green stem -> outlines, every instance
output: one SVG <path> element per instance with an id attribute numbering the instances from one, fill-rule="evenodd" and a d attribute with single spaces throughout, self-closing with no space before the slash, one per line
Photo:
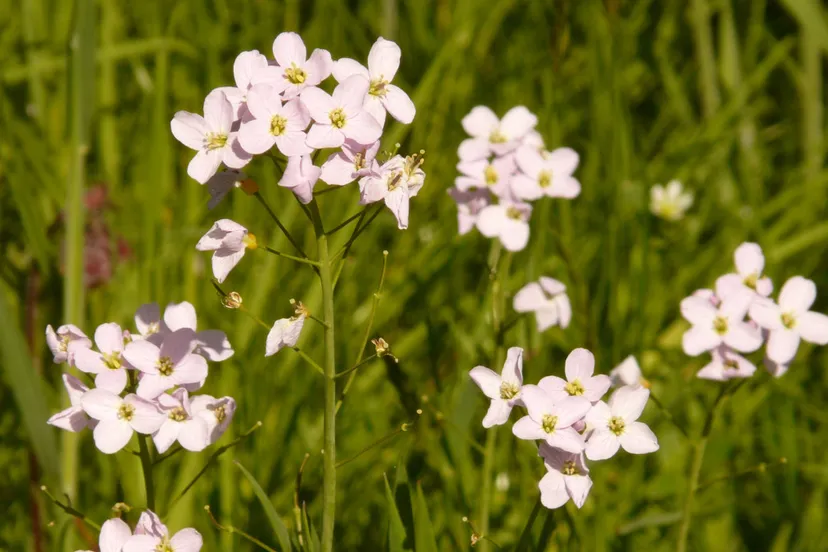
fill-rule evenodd
<path id="1" fill-rule="evenodd" d="M 364 454 L 390 440 L 401 433 L 409 430 L 413 426 L 413 422 L 408 423 L 404 423 L 396 430 L 391 433 L 380 438 L 369 445 L 353 456 L 336 464 L 336 467 L 339 468 L 355 460 Z"/>
<path id="2" fill-rule="evenodd" d="M 308 355 L 298 347 L 292 347 L 291 349 L 295 352 L 307 363 L 323 376 L 326 376 L 325 370 Z"/>
<path id="3" fill-rule="evenodd" d="M 276 552 L 276 550 L 265 544 L 263 542 L 249 534 L 231 525 L 224 525 L 220 524 L 213 514 L 209 505 L 205 505 L 204 509 L 208 514 L 213 523 L 219 530 L 224 531 L 230 534 L 237 534 L 262 549 L 269 552 Z"/>
<path id="4" fill-rule="evenodd" d="M 138 435 L 139 448 L 139 452 L 144 478 L 146 493 L 146 505 L 148 510 L 156 511 L 155 506 L 155 491 L 153 481 L 153 465 L 147 440 L 150 438 L 146 435 Z"/>
<path id="5" fill-rule="evenodd" d="M 273 249 L 267 246 L 259 245 L 259 248 L 263 249 L 275 255 L 280 256 L 293 261 L 317 267 L 320 266 L 318 262 L 306 258 L 298 257 L 286 254 Z"/>
<path id="6" fill-rule="evenodd" d="M 340 256 L 345 254 L 349 249 L 352 244 L 359 236 L 371 223 L 379 214 L 381 210 L 382 205 L 381 203 L 367 221 L 361 226 L 357 228 L 349 239 L 331 258 L 331 260 L 335 260 Z"/>
<path id="7" fill-rule="evenodd" d="M 327 235 L 331 235 L 343 228 L 358 218 L 362 217 L 366 214 L 369 207 L 365 207 L 364 209 L 348 218 L 344 221 L 332 229 L 326 232 Z"/>
<path id="8" fill-rule="evenodd" d="M 340 372 L 335 375 L 335 379 L 350 373 L 356 370 L 365 364 L 378 357 L 374 354 L 364 359 L 345 371 Z"/>
<path id="9" fill-rule="evenodd" d="M 515 550 L 518 552 L 528 549 L 532 541 L 531 536 L 531 531 L 534 523 L 539 513 L 542 504 L 539 497 L 532 510 L 520 537 L 518 544 Z"/>
<path id="10" fill-rule="evenodd" d="M 101 525 L 88 518 L 85 514 L 68 505 L 64 504 L 58 500 L 51 494 L 46 486 L 41 486 L 40 488 L 42 492 L 47 495 L 52 502 L 66 513 L 79 519 L 91 527 L 99 531 L 101 530 Z"/>
<path id="11" fill-rule="evenodd" d="M 298 243 L 292 236 L 285 226 L 281 222 L 278 217 L 268 204 L 261 194 L 258 191 L 253 194 L 256 198 L 263 206 L 288 240 L 300 254 L 303 258 L 307 259 L 308 258 L 304 251 Z"/>

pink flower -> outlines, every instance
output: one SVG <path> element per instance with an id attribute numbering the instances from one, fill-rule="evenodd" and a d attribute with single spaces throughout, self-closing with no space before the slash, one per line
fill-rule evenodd
<path id="1" fill-rule="evenodd" d="M 794 276 L 785 283 L 780 292 L 777 305 L 768 299 L 757 299 L 750 308 L 750 317 L 760 326 L 770 331 L 766 352 L 769 359 L 778 364 L 788 364 L 795 356 L 801 340 L 820 345 L 828 345 L 828 316 L 809 310 L 816 298 L 816 287 L 813 281 L 799 276 Z"/>
<path id="2" fill-rule="evenodd" d="M 112 323 L 106 323 L 97 327 L 94 338 L 100 353 L 88 348 L 77 348 L 74 353 L 76 366 L 81 371 L 96 374 L 95 386 L 118 394 L 123 391 L 127 383 L 127 376 L 126 369 L 130 368 L 122 356 L 124 348 L 124 333 L 118 324 Z"/>
<path id="3" fill-rule="evenodd" d="M 303 91 L 319 84 L 331 74 L 333 62 L 330 54 L 327 50 L 316 49 L 312 52 L 311 57 L 307 59 L 307 49 L 300 36 L 293 32 L 282 32 L 275 38 L 273 45 L 273 54 L 280 70 L 284 89 L 277 88 L 286 100 L 294 99 Z"/>
<path id="4" fill-rule="evenodd" d="M 250 88 L 257 84 L 266 83 L 281 91 L 286 87 L 285 81 L 281 77 L 281 72 L 278 67 L 270 66 L 266 57 L 257 50 L 253 50 L 240 53 L 235 59 L 233 69 L 236 87 L 221 87 L 217 89 L 223 92 L 232 106 L 235 120 L 243 119 L 247 112 L 246 105 Z"/>
<path id="5" fill-rule="evenodd" d="M 491 401 L 488 411 L 482 422 L 484 428 L 488 428 L 506 423 L 513 407 L 520 404 L 521 392 L 523 381 L 522 371 L 523 357 L 523 349 L 519 347 L 513 347 L 508 350 L 507 357 L 502 369 L 501 376 L 485 366 L 477 366 L 469 372 L 470 377 Z"/>
<path id="6" fill-rule="evenodd" d="M 313 190 L 321 172 L 320 168 L 314 165 L 310 155 L 289 157 L 289 159 L 283 175 L 278 184 L 283 187 L 290 189 L 303 204 L 310 203 L 313 199 Z"/>
<path id="7" fill-rule="evenodd" d="M 163 324 L 161 317 L 160 308 L 157 303 L 145 304 L 138 308 L 134 316 L 134 322 L 139 335 L 133 337 L 133 339 L 141 338 L 150 340 L 157 339 L 162 337 L 161 333 L 165 333 L 169 330 Z"/>
<path id="8" fill-rule="evenodd" d="M 220 204 L 232 189 L 240 187 L 241 182 L 247 178 L 247 175 L 241 171 L 232 169 L 228 169 L 217 173 L 206 182 L 210 198 L 208 202 L 208 209 L 212 210 L 219 204 Z"/>
<path id="9" fill-rule="evenodd" d="M 369 81 L 363 76 L 353 75 L 337 86 L 331 96 L 319 88 L 307 88 L 302 92 L 301 99 L 315 122 L 308 133 L 307 145 L 319 149 L 343 146 L 344 140 L 349 138 L 360 144 L 372 144 L 378 140 L 382 133 L 382 126 L 362 107 L 369 88 Z"/>
<path id="10" fill-rule="evenodd" d="M 197 452 L 203 450 L 209 444 L 208 437 L 208 424 L 202 417 L 196 416 L 191 407 L 191 403 L 186 389 L 177 389 L 171 394 L 159 394 L 157 401 L 166 417 L 159 429 L 153 435 L 153 440 L 159 453 L 165 453 L 176 440 L 186 450 Z"/>
<path id="11" fill-rule="evenodd" d="M 233 356 L 234 351 L 225 333 L 219 330 L 207 330 L 197 331 L 197 317 L 195 309 L 191 303 L 185 301 L 180 303 L 171 303 L 167 305 L 164 315 L 164 325 L 170 333 L 182 329 L 188 329 L 195 332 L 195 348 L 194 353 L 202 356 L 211 361 L 218 362 L 223 361 Z"/>
<path id="12" fill-rule="evenodd" d="M 135 535 L 145 535 L 162 536 L 168 534 L 168 529 L 156 513 L 150 510 L 145 510 L 140 515 L 134 531 Z"/>
<path id="13" fill-rule="evenodd" d="M 272 86 L 265 84 L 259 84 L 252 87 L 248 95 L 247 105 L 252 118 L 243 122 L 238 136 L 239 142 L 244 149 L 253 154 L 261 154 L 270 150 L 275 145 L 284 156 L 302 155 L 311 153 L 312 149 L 305 144 L 306 136 L 305 130 L 310 122 L 310 117 L 298 98 L 283 104 L 278 91 Z"/>
<path id="14" fill-rule="evenodd" d="M 465 191 L 480 189 L 487 189 L 497 197 L 511 197 L 510 182 L 516 170 L 514 160 L 511 156 L 494 159 L 491 163 L 485 159 L 470 161 L 461 161 L 456 168 L 463 174 L 455 179 L 455 185 L 458 190 Z"/>
<path id="15" fill-rule="evenodd" d="M 214 251 L 212 259 L 212 266 L 213 274 L 219 283 L 223 282 L 229 273 L 241 260 L 244 256 L 246 248 L 256 248 L 255 237 L 249 234 L 246 228 L 229 219 L 222 219 L 215 222 L 211 229 L 197 242 L 196 249 L 200 251 Z"/>
<path id="16" fill-rule="evenodd" d="M 592 485 L 592 481 L 582 453 L 575 454 L 552 447 L 544 442 L 539 446 L 539 455 L 543 457 L 547 473 L 541 480 L 538 486 L 541 493 L 541 502 L 546 508 L 553 509 L 559 508 L 571 499 L 577 508 L 581 508 L 587 497 Z"/>
<path id="17" fill-rule="evenodd" d="M 602 460 L 612 457 L 621 446 L 630 454 L 644 454 L 656 451 L 659 447 L 656 436 L 646 424 L 637 421 L 643 411 L 649 397 L 649 390 L 642 387 L 622 387 L 611 396 L 608 404 L 601 401 L 594 405 L 584 418 L 591 431 L 586 446 L 586 457 L 591 460 Z"/>
<path id="18" fill-rule="evenodd" d="M 513 434 L 520 439 L 529 440 L 542 440 L 552 447 L 573 453 L 581 453 L 584 449 L 584 438 L 571 426 L 581 419 L 590 409 L 590 402 L 582 396 L 569 396 L 557 399 L 536 385 L 524 385 L 522 391 L 522 400 L 529 414 L 518 420 L 512 427 Z"/>
<path id="19" fill-rule="evenodd" d="M 222 397 L 218 399 L 208 395 L 198 395 L 191 399 L 190 407 L 193 415 L 201 418 L 207 425 L 208 435 L 208 442 L 211 444 L 215 443 L 224 434 L 233 418 L 236 407 L 236 403 L 234 399 L 230 397 Z"/>
<path id="20" fill-rule="evenodd" d="M 452 188 L 447 191 L 457 204 L 458 212 L 458 234 L 463 235 L 472 230 L 475 226 L 480 212 L 487 206 L 491 204 L 491 197 L 490 192 L 486 189 L 481 189 L 470 191 L 462 191 L 457 188 Z"/>
<path id="21" fill-rule="evenodd" d="M 486 237 L 498 237 L 506 249 L 513 252 L 522 250 L 528 242 L 530 229 L 528 222 L 532 209 L 530 205 L 509 199 L 502 199 L 499 204 L 487 206 L 480 211 L 477 221 L 478 230 Z"/>
<path id="22" fill-rule="evenodd" d="M 570 301 L 566 293 L 566 286 L 561 282 L 549 277 L 541 277 L 538 282 L 530 282 L 517 292 L 513 300 L 513 308 L 518 312 L 534 312 L 538 331 L 542 332 L 558 324 L 563 329 L 567 328 L 571 320 L 572 313 Z"/>
<path id="23" fill-rule="evenodd" d="M 458 153 L 461 160 L 473 160 L 485 158 L 491 152 L 497 155 L 503 155 L 513 150 L 519 146 L 522 139 L 530 133 L 537 123 L 537 117 L 524 106 L 517 106 L 508 111 L 501 121 L 492 110 L 484 106 L 476 106 L 462 121 L 463 127 L 472 138 L 461 143 Z"/>
<path id="24" fill-rule="evenodd" d="M 364 107 L 383 127 L 386 117 L 386 111 L 397 120 L 405 124 L 412 122 L 416 112 L 415 106 L 407 94 L 396 86 L 390 84 L 397 72 L 400 64 L 401 52 L 398 44 L 380 37 L 374 44 L 369 52 L 367 69 L 355 60 L 348 58 L 342 58 L 335 62 L 333 69 L 334 78 L 339 82 L 343 82 L 352 75 L 359 75 L 370 81 L 369 91 L 365 99 Z"/>
<path id="25" fill-rule="evenodd" d="M 511 185 L 517 197 L 526 200 L 535 200 L 545 196 L 551 197 L 574 198 L 580 194 L 581 188 L 580 183 L 572 175 L 579 162 L 579 156 L 575 151 L 569 148 L 560 148 L 548 153 L 543 154 L 530 148 L 519 148 L 516 157 L 518 166 L 522 172 L 512 178 Z"/>
<path id="26" fill-rule="evenodd" d="M 761 346 L 763 340 L 760 332 L 745 322 L 744 318 L 753 299 L 752 295 L 747 293 L 737 293 L 725 299 L 717 309 L 708 300 L 697 296 L 686 297 L 681 303 L 681 315 L 693 325 L 684 333 L 682 341 L 684 352 L 691 356 L 696 356 L 724 344 L 739 352 L 753 352 Z"/>
<path id="27" fill-rule="evenodd" d="M 74 356 L 73 351 L 79 348 L 91 348 L 92 342 L 77 326 L 70 324 L 60 326 L 56 333 L 50 324 L 46 329 L 46 341 L 53 355 L 53 363 L 58 364 L 68 362 L 70 366 L 74 366 Z"/>
<path id="28" fill-rule="evenodd" d="M 768 297 L 774 289 L 771 279 L 762 276 L 765 260 L 761 247 L 755 243 L 746 242 L 740 245 L 734 253 L 734 259 L 737 272 L 721 276 L 716 282 L 716 295 L 722 299 L 726 299 L 729 295 L 739 292 L 748 292 L 763 297 Z"/>
<path id="29" fill-rule="evenodd" d="M 112 454 L 122 449 L 129 441 L 134 431 L 143 434 L 151 434 L 158 430 L 164 420 L 164 414 L 152 403 L 141 398 L 134 394 L 129 394 L 123 399 L 116 394 L 104 389 L 94 389 L 87 392 L 82 396 L 81 404 L 85 412 L 91 417 L 99 421 L 93 432 L 94 439 L 97 449 L 106 454 Z"/>
<path id="30" fill-rule="evenodd" d="M 132 536 L 132 532 L 127 524 L 122 520 L 118 518 L 114 518 L 106 521 L 102 525 L 99 537 L 99 552 L 122 552 L 123 547 L 127 540 Z"/>
<path id="31" fill-rule="evenodd" d="M 712 360 L 700 370 L 696 373 L 698 378 L 718 381 L 725 381 L 736 378 L 747 378 L 753 375 L 756 370 L 756 366 L 752 363 L 726 346 L 722 345 L 712 350 Z"/>
<path id="32" fill-rule="evenodd" d="M 204 116 L 182 111 L 176 113 L 171 123 L 172 133 L 182 144 L 198 152 L 188 165 L 188 175 L 203 185 L 217 172 L 222 161 L 229 168 L 240 169 L 250 161 L 251 155 L 238 146 L 236 133 L 230 131 L 235 118 L 232 105 L 221 90 L 214 90 L 204 100 Z"/>
<path id="33" fill-rule="evenodd" d="M 167 335 L 159 347 L 148 341 L 134 341 L 127 346 L 123 355 L 138 370 L 144 373 L 138 385 L 137 394 L 146 399 L 154 399 L 167 390 L 179 385 L 198 383 L 207 377 L 208 369 L 206 360 L 202 357 L 192 353 L 195 346 L 195 336 L 193 331 L 185 328 L 173 332 Z"/>
<path id="34" fill-rule="evenodd" d="M 407 229 L 409 220 L 409 202 L 411 198 L 416 196 L 424 184 L 425 174 L 421 167 L 422 157 L 417 154 L 404 158 L 398 154 L 379 166 L 375 162 L 371 170 L 359 182 L 361 196 L 360 203 L 367 204 L 383 200 L 397 220 L 399 229 Z"/>
<path id="35" fill-rule="evenodd" d="M 81 404 L 81 400 L 83 396 L 89 389 L 80 380 L 69 374 L 64 373 L 62 377 L 66 390 L 70 400 L 70 407 L 50 417 L 46 423 L 71 432 L 78 432 L 88 427 L 90 421 L 88 416 L 83 410 Z"/>
<path id="36" fill-rule="evenodd" d="M 199 552 L 203 545 L 203 539 L 199 532 L 191 528 L 182 529 L 170 538 L 167 528 L 153 512 L 147 510 L 142 515 L 136 527 L 135 535 L 129 538 L 123 548 L 123 552 Z"/>
<path id="37" fill-rule="evenodd" d="M 284 347 L 295 347 L 302 330 L 306 316 L 305 311 L 298 309 L 294 317 L 276 320 L 268 334 L 266 341 L 266 348 L 265 357 L 272 356 Z"/>
<path id="38" fill-rule="evenodd" d="M 359 172 L 372 166 L 380 147 L 379 141 L 367 146 L 359 144 L 351 140 L 346 140 L 340 151 L 329 156 L 321 168 L 320 179 L 330 185 L 344 185 L 352 182 L 360 176 Z"/>
<path id="39" fill-rule="evenodd" d="M 598 402 L 608 390 L 611 384 L 609 376 L 600 374 L 593 377 L 595 361 L 593 354 L 585 348 L 576 348 L 568 355 L 565 365 L 566 380 L 555 376 L 546 376 L 539 381 L 538 386 L 553 397 L 582 396 L 592 403 Z"/>

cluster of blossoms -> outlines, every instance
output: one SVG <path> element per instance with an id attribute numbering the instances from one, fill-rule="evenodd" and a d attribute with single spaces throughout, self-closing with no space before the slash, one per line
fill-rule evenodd
<path id="1" fill-rule="evenodd" d="M 523 349 L 514 347 L 509 349 L 501 375 L 486 367 L 478 366 L 470 370 L 470 376 L 492 403 L 482 423 L 485 429 L 506 423 L 514 407 L 523 407 L 527 413 L 512 425 L 513 434 L 520 439 L 540 442 L 538 453 L 543 459 L 548 473 L 539 482 L 542 505 L 551 509 L 560 507 L 570 500 L 579 508 L 584 504 L 592 485 L 586 461 L 610 459 L 621 448 L 632 454 L 651 453 L 659 449 L 657 438 L 646 424 L 638 421 L 649 398 L 649 390 L 636 382 L 616 389 L 607 403 L 601 400 L 613 382 L 607 375 L 594 375 L 594 357 L 588 350 L 580 348 L 572 351 L 565 361 L 565 379 L 555 376 L 546 376 L 535 385 L 523 383 Z"/>
<path id="2" fill-rule="evenodd" d="M 488 107 L 476 106 L 462 121 L 463 127 L 471 137 L 461 143 L 458 151 L 459 161 L 457 168 L 461 174 L 449 192 L 457 203 L 459 234 L 465 234 L 475 227 L 486 237 L 499 238 L 506 250 L 521 251 L 529 240 L 529 221 L 532 210 L 530 202 L 546 196 L 573 199 L 581 193 L 580 183 L 572 176 L 579 163 L 579 155 L 569 147 L 546 151 L 542 137 L 534 129 L 538 118 L 523 106 L 514 107 L 500 120 Z"/>
<path id="3" fill-rule="evenodd" d="M 654 185 L 650 191 L 650 210 L 652 214 L 665 220 L 673 222 L 682 219 L 688 209 L 692 206 L 694 199 L 693 194 L 685 191 L 681 182 L 677 180 L 671 180 L 665 187 L 658 184 Z"/>
<path id="4" fill-rule="evenodd" d="M 554 326 L 559 326 L 563 329 L 567 328 L 571 320 L 572 313 L 570 301 L 566 293 L 566 286 L 561 282 L 552 278 L 543 276 L 538 281 L 527 284 L 516 293 L 513 300 L 513 309 L 520 313 L 532 312 L 535 316 L 538 331 L 542 332 Z"/>
<path id="5" fill-rule="evenodd" d="M 89 375 L 89 386 L 66 372 L 62 376 L 72 406 L 50 417 L 49 424 L 74 433 L 91 427 L 97 449 L 109 455 L 126 447 L 134 432 L 151 435 L 159 454 L 166 451 L 177 441 L 185 450 L 200 451 L 217 441 L 226 430 L 234 415 L 236 404 L 232 397 L 215 398 L 208 395 L 189 396 L 203 386 L 208 375 L 208 360 L 216 362 L 228 359 L 234 352 L 225 334 L 218 330 L 197 331 L 196 311 L 189 302 L 167 305 L 162 318 L 158 304 L 143 305 L 134 316 L 136 332 L 123 330 L 117 323 L 105 323 L 95 328 L 94 343 L 77 327 L 71 324 L 60 326 L 56 331 L 48 325 L 45 337 L 57 364 L 65 363 Z"/>
<path id="6" fill-rule="evenodd" d="M 763 274 L 765 260 L 761 247 L 754 243 L 743 243 L 736 250 L 734 256 L 736 272 L 718 277 L 714 289 L 699 289 L 681 302 L 681 315 L 693 326 L 683 334 L 682 344 L 685 353 L 693 357 L 709 351 L 712 360 L 697 373 L 699 378 L 723 381 L 735 378 L 748 378 L 756 372 L 755 364 L 740 354 L 753 353 L 766 344 L 764 363 L 770 373 L 777 377 L 786 373 L 797 352 L 801 340 L 820 345 L 828 344 L 828 315 L 809 311 L 816 298 L 816 287 L 813 281 L 797 276 L 790 278 L 782 287 L 776 302 L 770 298 L 773 291 L 772 280 Z"/>
<path id="7" fill-rule="evenodd" d="M 99 552 L 199 552 L 203 545 L 203 540 L 201 535 L 197 530 L 190 528 L 183 529 L 171 536 L 167 528 L 153 511 L 145 510 L 140 517 L 133 533 L 128 524 L 119 518 L 110 519 L 102 525 L 99 537 Z"/>

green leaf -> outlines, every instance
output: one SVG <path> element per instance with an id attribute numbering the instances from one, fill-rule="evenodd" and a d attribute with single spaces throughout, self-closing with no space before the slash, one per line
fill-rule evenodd
<path id="1" fill-rule="evenodd" d="M 417 484 L 416 491 L 412 498 L 412 504 L 414 516 L 415 546 L 415 552 L 438 552 L 437 542 L 433 526 L 431 521 L 427 504 L 420 484 Z"/>
<path id="2" fill-rule="evenodd" d="M 825 15 L 818 1 L 814 0 L 782 0 L 781 4 L 786 7 L 798 22 L 802 28 L 807 30 L 815 39 L 826 54 L 828 54 L 828 23 L 826 23 Z"/>
<path id="3" fill-rule="evenodd" d="M 389 552 L 403 552 L 406 535 L 404 526 L 397 507 L 394 495 L 388 481 L 387 476 L 384 475 L 385 489 L 389 515 L 388 548 Z"/>
<path id="4" fill-rule="evenodd" d="M 238 461 L 234 461 L 235 464 L 250 483 L 263 508 L 273 530 L 276 535 L 282 550 L 287 552 L 291 550 L 289 534 L 286 526 L 281 518 L 276 511 L 268 496 L 250 472 L 241 465 Z"/>

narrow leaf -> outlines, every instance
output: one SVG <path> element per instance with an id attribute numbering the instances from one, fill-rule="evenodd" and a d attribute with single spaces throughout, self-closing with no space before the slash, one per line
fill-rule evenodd
<path id="1" fill-rule="evenodd" d="M 286 526 L 281 518 L 276 511 L 268 496 L 251 473 L 242 466 L 238 461 L 234 461 L 235 464 L 250 483 L 263 508 L 273 530 L 277 537 L 280 546 L 283 551 L 288 552 L 291 550 L 289 534 Z"/>

